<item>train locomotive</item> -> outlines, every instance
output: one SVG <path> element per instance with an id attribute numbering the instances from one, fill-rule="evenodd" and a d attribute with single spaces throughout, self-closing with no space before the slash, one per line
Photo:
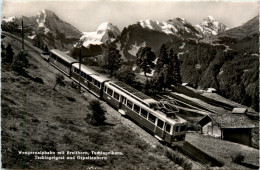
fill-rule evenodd
<path id="1" fill-rule="evenodd" d="M 187 121 L 176 115 L 167 105 L 155 100 L 126 84 L 122 82 L 118 81 L 114 81 L 110 79 L 105 76 L 98 73 L 85 65 L 81 64 L 81 68 L 79 68 L 79 62 L 73 58 L 60 51 L 56 49 L 52 49 L 48 59 L 46 59 L 46 54 L 44 57 L 45 60 L 49 61 L 49 63 L 69 77 L 74 81 L 80 83 L 83 88 L 89 91 L 97 97 L 105 101 L 113 107 L 118 110 L 118 112 L 129 117 L 137 123 L 141 127 L 148 131 L 152 134 L 159 140 L 165 142 L 170 145 L 176 146 L 177 145 L 182 145 L 185 139 L 186 132 L 187 126 Z"/>

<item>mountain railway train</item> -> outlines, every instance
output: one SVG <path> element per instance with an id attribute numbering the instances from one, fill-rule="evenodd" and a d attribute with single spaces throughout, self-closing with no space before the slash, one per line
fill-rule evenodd
<path id="1" fill-rule="evenodd" d="M 50 52 L 49 58 L 46 58 L 46 54 L 41 56 L 46 60 L 53 66 L 78 83 L 80 82 L 81 86 L 89 91 L 97 97 L 105 101 L 113 107 L 118 110 L 118 112 L 129 117 L 137 123 L 141 127 L 147 130 L 155 136 L 158 140 L 174 146 L 181 146 L 184 142 L 186 133 L 187 125 L 187 121 L 183 119 L 178 116 L 168 107 L 162 103 L 157 101 L 135 89 L 130 86 L 123 83 L 119 81 L 113 81 L 106 77 L 98 73 L 92 69 L 81 63 L 81 67 L 79 70 L 79 62 L 73 58 L 60 51 L 56 49 L 52 49 Z"/>

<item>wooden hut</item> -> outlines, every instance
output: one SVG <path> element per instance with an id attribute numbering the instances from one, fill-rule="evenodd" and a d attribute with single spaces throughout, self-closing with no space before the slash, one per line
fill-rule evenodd
<path id="1" fill-rule="evenodd" d="M 259 136 L 255 138 L 254 133 L 259 126 L 257 120 L 250 119 L 246 114 L 245 115 L 246 111 L 245 109 L 235 109 L 237 110 L 233 110 L 232 114 L 211 115 L 207 115 L 201 119 L 198 123 L 201 127 L 201 133 L 221 138 L 221 139 L 230 141 L 250 146 L 254 146 L 258 141 Z"/>

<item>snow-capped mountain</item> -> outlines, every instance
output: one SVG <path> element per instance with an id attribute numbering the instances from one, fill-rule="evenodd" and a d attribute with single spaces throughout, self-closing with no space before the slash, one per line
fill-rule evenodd
<path id="1" fill-rule="evenodd" d="M 182 18 L 177 18 L 175 19 L 171 19 L 165 22 L 162 22 L 150 20 L 141 20 L 136 23 L 143 27 L 142 28 L 148 29 L 161 32 L 168 34 L 176 35 L 181 37 L 181 36 L 185 35 L 193 37 L 194 36 L 198 35 L 199 33 L 189 22 Z"/>
<path id="2" fill-rule="evenodd" d="M 152 20 L 142 20 L 137 22 L 139 25 L 146 29 L 162 32 L 167 34 L 171 34 L 176 35 L 183 38 L 197 37 L 199 38 L 203 36 L 204 35 L 216 35 L 225 31 L 229 29 L 223 24 L 215 20 L 212 16 L 209 16 L 203 20 L 200 24 L 194 25 L 193 25 L 189 22 L 183 18 L 179 18 L 171 19 L 165 22 L 161 22 Z"/>
<path id="3" fill-rule="evenodd" d="M 144 28 L 150 29 L 152 30 L 159 31 L 163 32 L 167 34 L 173 34 L 177 32 L 178 31 L 174 26 L 169 24 L 166 22 L 162 22 L 150 20 L 146 19 L 148 20 L 141 20 L 138 22 L 137 23 L 141 25 Z"/>
<path id="4" fill-rule="evenodd" d="M 3 18 L 1 27 L 3 31 L 7 31 L 15 33 L 21 33 L 22 20 L 24 24 L 25 37 L 31 40 L 35 45 L 42 46 L 46 46 L 46 45 L 50 48 L 69 49 L 78 41 L 82 34 L 80 31 L 68 23 L 62 20 L 53 12 L 49 10 L 43 9 L 42 11 L 38 12 L 35 16 L 29 17 L 24 16 L 20 18 L 15 17 Z"/>
<path id="5" fill-rule="evenodd" d="M 15 16 L 11 16 L 13 17 L 4 18 L 3 17 L 2 22 L 9 23 L 15 22 L 14 21 L 18 18 Z"/>
<path id="6" fill-rule="evenodd" d="M 83 46 L 89 49 L 90 45 L 97 45 L 108 44 L 114 42 L 120 35 L 121 34 L 118 28 L 110 23 L 106 22 L 104 22 L 98 27 L 96 31 L 92 32 L 83 32 L 83 36 L 81 37 L 79 41 L 74 47 Z"/>
<path id="7" fill-rule="evenodd" d="M 202 33 L 204 35 L 215 35 L 219 34 L 228 30 L 227 26 L 215 20 L 212 16 L 210 16 L 206 17 L 200 24 L 195 25 L 196 29 Z"/>

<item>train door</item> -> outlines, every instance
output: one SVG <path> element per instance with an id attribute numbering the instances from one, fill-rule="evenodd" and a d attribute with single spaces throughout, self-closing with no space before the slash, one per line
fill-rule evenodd
<path id="1" fill-rule="evenodd" d="M 125 97 L 121 95 L 121 98 L 120 98 L 118 111 L 123 115 L 125 115 L 125 112 L 122 108 L 123 104 L 126 102 L 126 98 Z"/>
<path id="2" fill-rule="evenodd" d="M 119 103 L 119 109 L 123 108 L 122 107 L 122 104 L 125 103 L 126 98 L 123 96 L 121 96 L 121 99 Z"/>
<path id="3" fill-rule="evenodd" d="M 155 126 L 155 132 L 154 132 L 157 138 L 159 138 L 159 140 L 163 140 L 165 137 L 164 126 L 165 122 L 158 118 L 157 119 Z"/>

